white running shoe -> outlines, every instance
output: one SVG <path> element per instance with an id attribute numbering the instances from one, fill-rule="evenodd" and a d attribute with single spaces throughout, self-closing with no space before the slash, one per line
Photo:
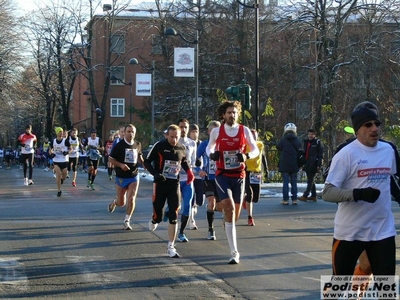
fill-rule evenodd
<path id="1" fill-rule="evenodd" d="M 168 247 L 167 250 L 167 254 L 168 254 L 170 258 L 178 258 L 180 257 L 175 248 L 176 247 L 171 246 L 173 247 Z"/>
<path id="2" fill-rule="evenodd" d="M 130 224 L 130 221 L 126 220 L 124 222 L 124 230 L 132 230 L 132 228 Z"/>
<path id="3" fill-rule="evenodd" d="M 215 232 L 213 229 L 212 231 L 208 231 L 208 234 L 207 239 L 210 240 L 216 240 Z"/>
<path id="4" fill-rule="evenodd" d="M 29 178 L 28 185 L 33 185 L 34 184 L 31 178 L 30 180 Z"/>
<path id="5" fill-rule="evenodd" d="M 228 263 L 229 264 L 238 264 L 240 259 L 240 255 L 238 251 L 234 251 L 233 250 L 232 255 Z"/>
<path id="6" fill-rule="evenodd" d="M 191 221 L 188 227 L 190 230 L 197 230 L 198 228 L 195 221 Z"/>
<path id="7" fill-rule="evenodd" d="M 149 230 L 151 231 L 155 231 L 158 225 L 158 223 L 153 223 L 152 220 L 152 218 L 149 222 Z"/>
<path id="8" fill-rule="evenodd" d="M 27 186 L 28 186 L 28 178 L 24 178 L 24 185 Z"/>

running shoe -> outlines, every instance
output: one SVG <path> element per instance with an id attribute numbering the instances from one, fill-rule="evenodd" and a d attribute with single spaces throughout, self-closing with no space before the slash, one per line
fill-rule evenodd
<path id="1" fill-rule="evenodd" d="M 282 200 L 281 204 L 286 205 L 290 204 L 289 203 L 289 201 L 287 200 Z"/>
<path id="2" fill-rule="evenodd" d="M 171 246 L 173 247 L 168 247 L 167 250 L 167 254 L 168 254 L 170 258 L 178 258 L 180 257 L 175 248 L 176 247 Z"/>
<path id="3" fill-rule="evenodd" d="M 253 217 L 248 217 L 248 226 L 255 226 L 255 222 Z"/>
<path id="4" fill-rule="evenodd" d="M 194 205 L 192 208 L 192 213 L 194 217 L 197 213 L 197 205 Z"/>
<path id="5" fill-rule="evenodd" d="M 53 172 L 53 177 L 56 178 L 57 178 L 56 174 L 54 173 Z"/>
<path id="6" fill-rule="evenodd" d="M 232 251 L 232 255 L 228 263 L 229 264 L 238 264 L 240 259 L 240 255 L 238 251 Z"/>
<path id="7" fill-rule="evenodd" d="M 24 178 L 24 185 L 27 186 L 28 186 L 28 178 Z"/>
<path id="8" fill-rule="evenodd" d="M 149 222 L 149 230 L 151 231 L 155 231 L 158 225 L 158 223 L 153 223 L 152 218 Z"/>
<path id="9" fill-rule="evenodd" d="M 60 181 L 61 181 L 61 185 L 64 183 L 64 179 L 61 178 Z"/>
<path id="10" fill-rule="evenodd" d="M 109 178 L 109 180 L 112 180 L 112 175 L 110 175 Z"/>
<path id="11" fill-rule="evenodd" d="M 164 213 L 163 218 L 163 222 L 168 222 L 169 218 L 169 214 L 168 216 L 169 211 L 167 210 L 165 210 Z"/>
<path id="12" fill-rule="evenodd" d="M 31 178 L 30 180 L 29 178 L 28 185 L 33 185 L 34 184 Z"/>
<path id="13" fill-rule="evenodd" d="M 292 200 L 292 205 L 297 205 L 297 200 L 295 199 Z"/>
<path id="14" fill-rule="evenodd" d="M 195 221 L 194 221 L 190 222 L 190 223 L 188 227 L 190 230 L 197 230 L 198 228 Z"/>
<path id="15" fill-rule="evenodd" d="M 89 180 L 87 180 L 87 187 L 89 188 L 91 184 L 91 181 Z"/>
<path id="16" fill-rule="evenodd" d="M 179 240 L 177 241 L 183 242 L 187 242 L 189 241 L 186 236 L 185 233 L 179 233 L 177 239 Z"/>
<path id="17" fill-rule="evenodd" d="M 72 181 L 72 186 L 75 187 L 76 187 L 76 182 L 74 181 Z"/>
<path id="18" fill-rule="evenodd" d="M 90 187 L 92 190 L 95 190 L 94 184 L 92 183 L 91 182 Z"/>
<path id="19" fill-rule="evenodd" d="M 114 211 L 116 207 L 115 200 L 116 199 L 112 200 L 112 202 L 108 204 L 108 209 L 109 213 L 115 212 Z"/>
<path id="20" fill-rule="evenodd" d="M 210 230 L 209 232 L 208 230 L 208 234 L 207 239 L 210 240 L 216 240 L 215 232 L 214 230 Z"/>
<path id="21" fill-rule="evenodd" d="M 57 197 L 61 197 L 62 191 L 61 190 L 57 192 Z"/>
<path id="22" fill-rule="evenodd" d="M 124 222 L 124 230 L 132 230 L 132 228 L 130 224 L 130 221 L 126 220 Z"/>
<path id="23" fill-rule="evenodd" d="M 66 178 L 70 178 L 69 173 L 68 175 L 67 173 Z"/>

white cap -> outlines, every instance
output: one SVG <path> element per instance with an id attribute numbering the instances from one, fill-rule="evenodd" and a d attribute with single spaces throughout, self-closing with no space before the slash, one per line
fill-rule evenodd
<path id="1" fill-rule="evenodd" d="M 293 123 L 287 123 L 284 127 L 284 132 L 291 131 L 295 132 L 295 133 L 297 132 L 297 128 L 295 124 Z"/>

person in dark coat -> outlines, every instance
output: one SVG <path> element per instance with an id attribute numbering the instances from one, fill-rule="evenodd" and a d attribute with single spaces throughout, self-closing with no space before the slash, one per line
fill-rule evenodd
<path id="1" fill-rule="evenodd" d="M 321 170 L 322 161 L 323 157 L 323 145 L 321 141 L 316 138 L 316 133 L 314 129 L 309 129 L 307 133 L 307 138 L 304 142 L 304 151 L 306 159 L 306 163 L 303 168 L 303 171 L 305 171 L 307 176 L 307 187 L 303 194 L 299 199 L 301 201 L 305 201 L 309 200 L 313 201 L 317 201 L 316 188 L 314 179 L 317 172 Z M 311 193 L 310 197 L 307 196 Z"/>
<path id="2" fill-rule="evenodd" d="M 297 136 L 297 129 L 296 125 L 292 123 L 289 123 L 284 126 L 284 135 L 278 143 L 276 147 L 280 151 L 279 168 L 279 172 L 281 172 L 283 180 L 283 191 L 282 189 L 283 196 L 282 205 L 289 205 L 289 181 L 291 185 L 291 194 L 292 204 L 295 205 L 297 204 L 297 175 L 299 168 L 297 163 L 298 153 L 301 147 L 301 143 Z"/>

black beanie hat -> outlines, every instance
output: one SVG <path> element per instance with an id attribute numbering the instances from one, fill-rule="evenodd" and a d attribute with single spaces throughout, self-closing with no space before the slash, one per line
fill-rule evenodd
<path id="1" fill-rule="evenodd" d="M 376 113 L 372 110 L 366 107 L 362 107 L 362 108 L 356 110 L 351 114 L 352 124 L 355 133 L 357 133 L 358 129 L 365 123 L 369 121 L 376 120 L 378 120 L 378 117 Z"/>

